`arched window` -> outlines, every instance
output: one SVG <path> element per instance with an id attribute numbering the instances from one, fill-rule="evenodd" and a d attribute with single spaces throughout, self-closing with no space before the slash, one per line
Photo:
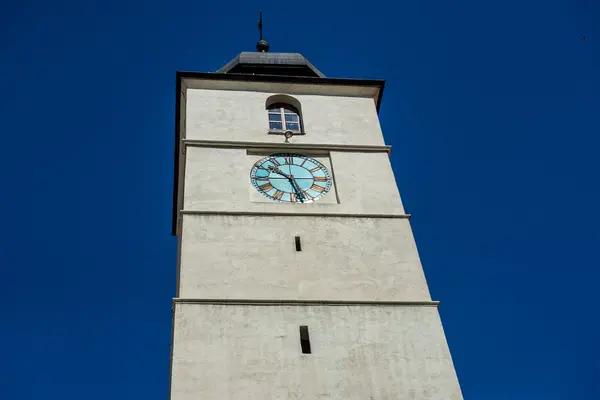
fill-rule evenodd
<path id="1" fill-rule="evenodd" d="M 302 133 L 302 124 L 299 110 L 295 107 L 286 103 L 275 103 L 268 106 L 267 111 L 268 109 L 269 130 L 272 132 L 280 132 L 291 131 L 295 133 Z"/>

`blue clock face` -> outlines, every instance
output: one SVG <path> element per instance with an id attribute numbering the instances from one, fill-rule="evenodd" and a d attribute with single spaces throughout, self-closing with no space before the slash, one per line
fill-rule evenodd
<path id="1" fill-rule="evenodd" d="M 318 200 L 328 193 L 332 185 L 331 177 L 326 167 L 315 159 L 297 154 L 274 154 L 258 161 L 251 170 L 251 181 L 254 187 L 263 195 L 276 202 L 309 203 Z"/>

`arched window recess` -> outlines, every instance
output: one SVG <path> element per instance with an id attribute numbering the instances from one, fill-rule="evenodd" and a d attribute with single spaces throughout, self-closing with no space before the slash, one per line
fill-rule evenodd
<path id="1" fill-rule="evenodd" d="M 288 131 L 292 131 L 295 135 L 304 134 L 300 104 L 297 100 L 290 96 L 282 95 L 275 95 L 277 96 L 272 96 L 267 99 L 266 107 L 268 114 L 269 133 L 278 134 L 282 134 Z"/>

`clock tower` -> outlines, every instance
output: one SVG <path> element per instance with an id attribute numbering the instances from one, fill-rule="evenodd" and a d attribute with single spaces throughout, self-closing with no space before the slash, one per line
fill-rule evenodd
<path id="1" fill-rule="evenodd" d="M 438 302 L 431 299 L 407 215 L 400 199 L 378 117 L 385 81 L 327 78 L 299 53 L 272 53 L 262 35 L 255 52 L 242 52 L 215 73 L 177 72 L 176 83 L 175 180 L 172 233 L 178 237 L 177 286 L 173 307 L 170 400 L 342 399 L 347 400 L 459 400 L 462 396 L 438 312 Z"/>

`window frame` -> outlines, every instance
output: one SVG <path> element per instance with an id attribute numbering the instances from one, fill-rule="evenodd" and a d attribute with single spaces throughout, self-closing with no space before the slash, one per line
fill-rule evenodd
<path id="1" fill-rule="evenodd" d="M 283 134 L 287 131 L 290 131 L 294 133 L 294 135 L 301 135 L 305 134 L 303 127 L 302 117 L 298 109 L 294 106 L 288 103 L 279 102 L 271 104 L 267 108 L 267 120 L 270 134 Z M 286 112 L 289 114 L 293 114 L 297 117 L 297 121 L 288 121 L 286 122 L 285 118 Z M 282 125 L 282 129 L 275 129 L 271 128 L 271 122 L 280 122 Z M 298 125 L 298 129 L 287 129 L 287 123 L 297 123 Z M 279 115 L 281 119 L 280 121 L 273 121 L 269 118 L 271 114 L 275 115 Z"/>

